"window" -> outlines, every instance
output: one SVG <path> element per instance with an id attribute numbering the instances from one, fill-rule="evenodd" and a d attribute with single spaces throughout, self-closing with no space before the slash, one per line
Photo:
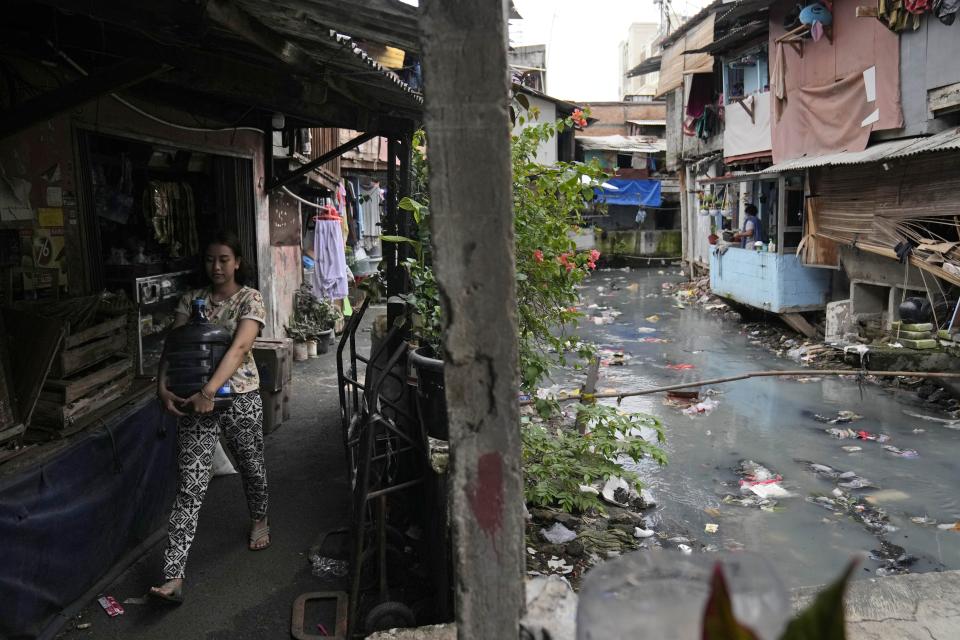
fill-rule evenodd
<path id="1" fill-rule="evenodd" d="M 730 104 L 739 99 L 769 90 L 768 63 L 766 45 L 745 53 L 731 58 L 724 61 L 723 69 L 724 83 L 724 104 Z"/>
<path id="2" fill-rule="evenodd" d="M 624 168 L 632 168 L 632 154 L 617 154 L 617 168 L 623 169 Z"/>

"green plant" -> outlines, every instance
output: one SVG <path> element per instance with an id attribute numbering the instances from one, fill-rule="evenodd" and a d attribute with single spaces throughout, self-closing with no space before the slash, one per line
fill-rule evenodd
<path id="1" fill-rule="evenodd" d="M 596 266 L 599 251 L 579 252 L 570 234 L 584 223 L 581 214 L 594 199 L 594 186 L 607 176 L 598 164 L 560 162 L 547 167 L 537 161 L 539 146 L 575 125 L 574 117 L 536 125 L 539 113 L 518 97 L 510 117 L 525 127 L 513 137 L 511 147 L 517 300 L 524 303 L 517 304 L 521 385 L 532 390 L 555 365 L 566 364 L 566 355 L 592 356 L 593 349 L 573 334 L 581 315 L 575 308 L 580 301 L 577 288 Z M 661 425 L 654 417 L 627 413 L 606 405 L 580 405 L 579 414 L 591 430 L 584 436 L 569 428 L 546 427 L 528 421 L 521 425 L 527 501 L 533 504 L 558 505 L 568 510 L 603 509 L 595 494 L 581 492 L 580 485 L 620 476 L 639 487 L 639 477 L 623 468 L 618 459 L 638 461 L 648 455 L 663 465 L 667 460 L 661 448 L 636 434 L 639 426 L 654 428 L 659 443 L 664 439 Z M 413 255 L 403 260 L 413 286 L 406 298 L 416 317 L 414 332 L 421 342 L 437 348 L 441 339 L 442 311 L 430 253 L 429 198 L 426 188 L 426 167 L 422 152 L 424 138 L 419 133 L 414 142 L 414 196 L 400 200 L 399 207 L 411 215 L 418 231 L 416 237 L 384 236 L 383 240 L 411 247 Z M 537 408 L 542 415 L 555 415 L 557 403 L 538 399 Z"/>
<path id="2" fill-rule="evenodd" d="M 285 327 L 286 332 L 288 337 L 298 342 L 305 342 L 308 338 L 308 330 L 301 325 L 295 322 L 292 322 Z"/>
<path id="3" fill-rule="evenodd" d="M 439 292 L 430 261 L 430 233 L 427 218 L 429 211 L 427 206 L 421 202 L 410 197 L 404 197 L 398 204 L 399 208 L 411 214 L 418 230 L 418 239 L 388 235 L 380 237 L 385 241 L 409 245 L 415 254 L 401 262 L 408 271 L 412 287 L 410 292 L 401 296 L 409 306 L 413 313 L 413 331 L 421 344 L 432 347 L 435 352 L 439 352 L 442 327 Z"/>
<path id="4" fill-rule="evenodd" d="M 569 512 L 580 512 L 592 509 L 603 511 L 603 506 L 596 494 L 582 490 L 581 485 L 588 485 L 620 476 L 638 490 L 643 486 L 636 474 L 625 469 L 619 461 L 622 457 L 637 462 L 648 456 L 662 465 L 667 463 L 666 455 L 658 445 L 643 438 L 639 433 L 641 427 L 654 429 L 658 444 L 664 441 L 662 425 L 655 417 L 639 413 L 627 414 L 612 406 L 596 404 L 577 406 L 578 419 L 588 424 L 588 432 L 584 435 L 569 427 L 533 423 L 528 417 L 521 425 L 522 453 L 525 481 L 525 496 L 528 503 L 540 506 L 557 506 Z"/>
<path id="5" fill-rule="evenodd" d="M 518 306 L 518 315 L 521 376 L 524 387 L 531 389 L 557 364 L 566 364 L 566 355 L 572 352 L 585 357 L 592 352 L 573 335 L 581 315 L 575 307 L 579 302 L 577 287 L 595 267 L 600 255 L 598 251 L 578 252 L 570 232 L 583 225 L 582 213 L 594 198 L 594 186 L 607 176 L 599 165 L 559 162 L 549 167 L 539 163 L 536 156 L 540 145 L 573 126 L 572 118 L 529 126 L 513 137 L 512 152 L 514 219 L 516 249 L 517 297 L 524 302 Z"/>
<path id="6" fill-rule="evenodd" d="M 288 336 L 299 341 L 317 339 L 321 334 L 333 328 L 339 315 L 339 311 L 331 300 L 317 298 L 308 284 L 303 284 L 294 296 L 294 307 L 290 323 L 286 328 Z"/>
<path id="7" fill-rule="evenodd" d="M 536 160 L 539 146 L 575 125 L 572 117 L 542 124 L 529 124 L 539 116 L 535 109 L 520 111 L 525 105 L 519 101 L 512 111 L 514 118 L 526 127 L 512 138 L 513 191 L 517 298 L 524 303 L 517 306 L 522 386 L 531 390 L 557 363 L 566 364 L 565 355 L 574 352 L 586 357 L 591 351 L 572 335 L 581 314 L 574 307 L 580 301 L 576 288 L 596 265 L 600 252 L 578 252 L 570 233 L 583 223 L 581 213 L 594 198 L 594 185 L 607 176 L 598 165 L 560 162 L 546 167 Z M 414 153 L 414 197 L 402 198 L 399 207 L 412 216 L 418 230 L 416 238 L 388 235 L 382 240 L 412 246 L 414 255 L 404 260 L 413 288 L 405 297 L 417 316 L 416 333 L 422 342 L 435 346 L 439 344 L 442 321 L 438 290 L 432 270 L 429 223 L 430 215 L 423 153 Z M 415 139 L 414 149 L 422 149 L 424 139 L 421 132 Z"/>

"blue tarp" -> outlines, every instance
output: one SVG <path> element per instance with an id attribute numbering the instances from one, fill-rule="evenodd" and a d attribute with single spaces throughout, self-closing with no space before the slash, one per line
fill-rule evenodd
<path id="1" fill-rule="evenodd" d="M 146 398 L 102 422 L 52 458 L 0 478 L 0 639 L 35 638 L 64 609 L 90 589 L 117 561 L 165 524 L 176 487 L 176 422 L 171 418 L 162 419 L 158 402 Z"/>
<path id="2" fill-rule="evenodd" d="M 606 182 L 616 187 L 617 191 L 610 190 L 600 187 L 595 189 L 598 202 L 614 205 L 628 205 L 658 207 L 662 204 L 661 191 L 661 182 L 657 180 L 641 179 L 609 178 Z"/>

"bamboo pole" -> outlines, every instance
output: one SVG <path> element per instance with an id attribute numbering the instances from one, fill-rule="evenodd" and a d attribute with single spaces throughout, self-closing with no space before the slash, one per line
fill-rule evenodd
<path id="1" fill-rule="evenodd" d="M 582 398 L 580 394 L 556 399 L 560 402 L 616 398 L 619 404 L 624 398 L 724 383 L 759 377 L 777 377 L 796 376 L 813 377 L 818 376 L 869 375 L 879 377 L 910 377 L 952 379 L 960 379 L 960 372 L 922 372 L 900 371 L 873 371 L 844 369 L 822 370 L 802 370 L 766 371 L 755 371 L 736 375 L 632 391 L 594 393 Z M 533 404 L 534 400 L 520 402 L 523 406 Z"/>

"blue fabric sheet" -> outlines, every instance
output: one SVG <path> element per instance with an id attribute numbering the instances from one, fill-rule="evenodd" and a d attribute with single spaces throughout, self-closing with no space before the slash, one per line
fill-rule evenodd
<path id="1" fill-rule="evenodd" d="M 0 639 L 36 638 L 57 616 L 101 579 L 115 563 L 166 523 L 176 486 L 176 421 L 169 416 L 162 419 L 158 403 L 152 398 L 137 402 L 90 429 L 84 435 L 51 458 L 0 478 Z"/>
<path id="2" fill-rule="evenodd" d="M 628 205 L 658 207 L 662 204 L 661 191 L 661 182 L 657 180 L 641 179 L 609 178 L 606 182 L 616 187 L 617 191 L 610 190 L 600 187 L 595 188 L 598 202 L 615 205 Z"/>

